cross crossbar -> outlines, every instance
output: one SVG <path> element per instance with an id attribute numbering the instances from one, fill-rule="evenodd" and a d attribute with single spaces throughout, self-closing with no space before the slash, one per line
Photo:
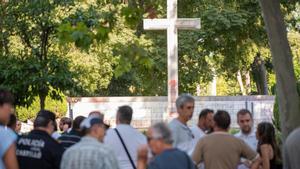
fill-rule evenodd
<path id="1" fill-rule="evenodd" d="M 144 19 L 143 24 L 144 22 L 144 29 L 147 30 L 164 30 L 168 29 L 171 25 L 172 20 L 170 19 Z M 198 19 L 180 18 L 179 18 L 175 20 L 176 24 L 175 23 L 176 28 L 181 29 L 186 29 L 190 30 L 195 29 L 200 29 L 200 20 Z"/>

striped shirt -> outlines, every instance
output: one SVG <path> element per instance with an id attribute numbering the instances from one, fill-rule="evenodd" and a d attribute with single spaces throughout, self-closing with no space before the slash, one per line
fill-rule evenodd
<path id="1" fill-rule="evenodd" d="M 67 149 L 73 145 L 79 142 L 81 139 L 80 133 L 77 131 L 72 129 L 69 133 L 63 134 L 60 138 L 59 136 L 58 140 L 60 143 L 64 148 L 65 149 Z"/>
<path id="2" fill-rule="evenodd" d="M 102 143 L 100 143 L 97 139 L 92 137 L 86 136 L 81 139 L 81 141 L 68 149 L 66 151 L 63 155 L 61 166 L 62 169 L 119 169 L 118 163 L 114 153 L 111 149 Z"/>

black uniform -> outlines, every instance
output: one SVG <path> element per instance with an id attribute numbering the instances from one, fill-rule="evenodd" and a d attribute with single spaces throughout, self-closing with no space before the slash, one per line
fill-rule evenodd
<path id="1" fill-rule="evenodd" d="M 20 137 L 17 142 L 17 148 L 16 153 L 18 160 L 20 168 L 21 169 L 59 169 L 60 167 L 60 163 L 64 149 L 62 146 L 47 133 L 45 131 L 37 130 L 32 130 L 28 135 Z"/>

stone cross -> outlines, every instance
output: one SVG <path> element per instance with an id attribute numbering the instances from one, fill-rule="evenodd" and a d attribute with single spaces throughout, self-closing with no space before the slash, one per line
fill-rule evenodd
<path id="1" fill-rule="evenodd" d="M 183 18 L 177 18 L 177 0 L 167 0 L 167 19 L 144 19 L 144 30 L 167 30 L 167 34 L 168 64 L 168 108 L 167 112 L 171 114 L 176 113 L 176 108 L 175 103 L 178 96 L 178 29 L 200 29 L 200 18 L 195 19 Z"/>

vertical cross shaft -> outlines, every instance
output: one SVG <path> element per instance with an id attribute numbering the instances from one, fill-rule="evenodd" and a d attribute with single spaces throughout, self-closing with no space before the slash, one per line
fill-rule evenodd
<path id="1" fill-rule="evenodd" d="M 178 91 L 178 29 L 183 29 L 187 30 L 196 29 L 200 29 L 200 19 L 182 18 L 177 18 L 177 0 L 167 0 L 167 19 L 144 19 L 144 30 L 167 30 L 168 58 L 168 102 L 167 111 L 169 114 L 176 113 L 176 106 L 175 102 L 179 92 Z"/>
<path id="2" fill-rule="evenodd" d="M 175 105 L 176 99 L 178 95 L 178 34 L 176 26 L 177 16 L 177 0 L 167 0 L 167 19 L 169 19 L 170 23 L 170 24 L 167 30 L 168 40 L 167 39 L 168 49 L 167 47 L 168 53 L 168 103 L 167 112 L 170 113 L 175 113 L 176 111 L 176 107 Z"/>

